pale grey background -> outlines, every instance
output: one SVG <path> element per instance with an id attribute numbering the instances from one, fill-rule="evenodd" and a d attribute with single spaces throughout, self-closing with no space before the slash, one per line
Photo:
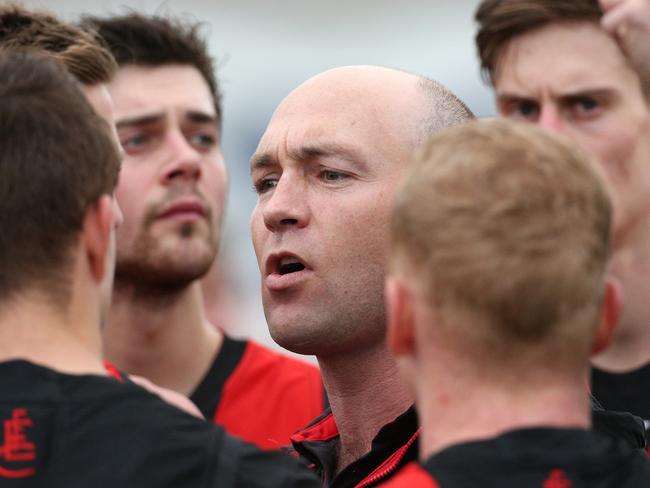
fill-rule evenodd
<path id="1" fill-rule="evenodd" d="M 224 96 L 224 128 L 223 147 L 227 160 L 231 181 L 225 233 L 220 257 L 230 274 L 230 286 L 237 305 L 229 322 L 222 326 L 235 335 L 249 335 L 264 343 L 274 345 L 268 334 L 259 297 L 259 275 L 249 235 L 249 217 L 256 200 L 249 181 L 248 161 L 275 107 L 289 91 L 312 75 L 332 67 L 354 64 L 378 64 L 423 74 L 442 82 L 463 99 L 478 116 L 493 115 L 493 104 L 489 89 L 481 81 L 473 42 L 474 30 L 473 13 L 479 0 L 360 0 L 281 0 L 217 0 L 211 1 L 189 0 L 143 0 L 127 2 L 116 0 L 24 0 L 24 6 L 45 8 L 73 21 L 82 13 L 102 14 L 121 13 L 127 8 L 145 12 L 179 15 L 188 20 L 205 22 L 212 54 L 218 58 L 218 76 Z"/>

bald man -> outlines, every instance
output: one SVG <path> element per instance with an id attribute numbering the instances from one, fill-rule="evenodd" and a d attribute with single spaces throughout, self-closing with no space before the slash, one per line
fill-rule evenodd
<path id="1" fill-rule="evenodd" d="M 386 343 L 386 314 L 382 299 L 390 204 L 411 152 L 438 130 L 468 121 L 474 117 L 463 103 L 439 83 L 414 75 L 375 66 L 337 68 L 318 75 L 296 88 L 277 108 L 251 161 L 251 176 L 259 198 L 251 220 L 254 245 L 262 277 L 262 293 L 266 317 L 275 342 L 296 353 L 317 355 L 332 409 L 291 439 L 297 452 L 314 464 L 326 486 L 371 486 L 391 477 L 404 463 L 417 457 L 417 423 L 411 392 L 405 387 Z"/>

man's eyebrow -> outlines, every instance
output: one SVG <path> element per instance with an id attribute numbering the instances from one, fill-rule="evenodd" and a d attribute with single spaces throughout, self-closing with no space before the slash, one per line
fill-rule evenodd
<path id="1" fill-rule="evenodd" d="M 159 122 L 164 119 L 165 115 L 162 113 L 157 113 L 153 114 L 149 114 L 132 117 L 119 120 L 116 122 L 116 126 L 118 129 L 126 127 L 132 127 L 141 125 L 145 125 L 154 123 Z"/>
<path id="2" fill-rule="evenodd" d="M 198 111 L 189 111 L 185 114 L 185 118 L 194 123 L 202 124 L 204 123 L 209 124 L 213 124 L 218 126 L 219 122 L 217 118 L 213 115 L 204 112 Z"/>
<path id="3" fill-rule="evenodd" d="M 260 154 L 254 154 L 251 158 L 250 164 L 250 168 L 251 172 L 256 169 L 263 168 L 267 166 L 271 165 L 274 159 L 270 154 L 266 153 L 262 153 Z"/>
<path id="4" fill-rule="evenodd" d="M 610 96 L 616 93 L 616 91 L 613 87 L 603 86 L 576 86 L 558 93 L 556 92 L 552 94 L 552 97 L 556 99 L 570 99 L 588 95 L 595 96 Z M 503 90 L 496 93 L 496 97 L 497 101 L 524 100 L 535 100 L 537 95 L 518 92 L 517 90 Z"/>
<path id="5" fill-rule="evenodd" d="M 349 147 L 336 143 L 321 143 L 323 144 L 308 145 L 302 146 L 290 153 L 289 158 L 299 162 L 303 162 L 319 158 L 334 157 L 345 159 L 361 166 L 363 162 L 357 151 Z M 275 157 L 269 153 L 254 154 L 251 159 L 251 171 L 268 166 L 275 163 Z"/>
<path id="6" fill-rule="evenodd" d="M 305 160 L 317 158 L 337 156 L 338 157 L 342 157 L 353 162 L 359 162 L 360 158 L 356 151 L 349 147 L 335 143 L 324 143 L 316 145 L 309 145 L 300 147 L 294 157 L 299 160 Z"/>

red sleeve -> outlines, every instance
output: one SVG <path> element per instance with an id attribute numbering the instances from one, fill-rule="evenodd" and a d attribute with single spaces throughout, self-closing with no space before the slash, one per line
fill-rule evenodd
<path id="1" fill-rule="evenodd" d="M 441 488 L 431 476 L 428 472 L 421 468 L 419 464 L 414 461 L 406 466 L 387 482 L 379 485 L 382 487 L 389 488 Z"/>
<path id="2" fill-rule="evenodd" d="M 315 366 L 270 350 L 249 341 L 242 359 L 226 382 L 214 419 L 215 423 L 223 426 L 232 434 L 255 444 L 264 449 L 279 448 L 290 444 L 289 436 L 321 414 L 324 408 L 324 391 L 319 370 Z"/>

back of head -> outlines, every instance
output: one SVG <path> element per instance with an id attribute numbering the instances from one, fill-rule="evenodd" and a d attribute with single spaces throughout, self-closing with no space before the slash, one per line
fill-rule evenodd
<path id="1" fill-rule="evenodd" d="M 481 362 L 477 367 L 486 368 L 492 363 L 502 370 L 519 361 L 552 357 L 553 366 L 586 365 L 592 344 L 603 294 L 611 210 L 608 197 L 594 166 L 575 148 L 536 127 L 500 120 L 475 122 L 443 132 L 433 138 L 415 157 L 412 170 L 398 193 L 392 221 L 392 266 L 395 273 L 411 277 L 422 303 L 438 317 L 429 327 L 439 337 L 445 336 L 451 344 L 458 344 L 467 355 Z"/>
<path id="2" fill-rule="evenodd" d="M 602 15 L 598 0 L 482 0 L 476 12 L 475 17 L 479 27 L 476 37 L 476 42 L 484 78 L 493 84 L 498 60 L 502 50 L 513 38 L 533 30 L 555 23 L 578 22 L 591 22 L 598 23 Z"/>
<path id="3" fill-rule="evenodd" d="M 94 113 L 76 82 L 59 62 L 24 52 L 0 54 L 0 201 L 2 205 L 0 211 L 0 298 L 8 299 L 26 289 L 37 288 L 58 303 L 64 302 L 68 298 L 69 259 L 82 225 L 85 209 L 103 195 L 112 193 L 118 178 L 120 158 L 106 123 Z"/>
<path id="4" fill-rule="evenodd" d="M 153 68 L 168 65 L 188 65 L 197 69 L 208 85 L 216 110 L 217 118 L 221 121 L 221 109 L 219 88 L 214 73 L 214 61 L 208 53 L 207 45 L 200 31 L 200 24 L 184 24 L 179 20 L 157 16 L 146 16 L 135 12 L 125 15 L 105 18 L 85 17 L 82 22 L 82 27 L 87 30 L 96 32 L 106 43 L 119 66 L 139 65 Z"/>
<path id="5" fill-rule="evenodd" d="M 6 50 L 14 49 L 38 52 L 51 57 L 64 64 L 70 73 L 82 84 L 89 85 L 108 82 L 112 77 L 116 68 L 116 64 L 109 52 L 102 45 L 96 36 L 73 25 L 63 22 L 47 12 L 31 11 L 17 5 L 8 5 L 0 7 L 0 47 Z"/>

